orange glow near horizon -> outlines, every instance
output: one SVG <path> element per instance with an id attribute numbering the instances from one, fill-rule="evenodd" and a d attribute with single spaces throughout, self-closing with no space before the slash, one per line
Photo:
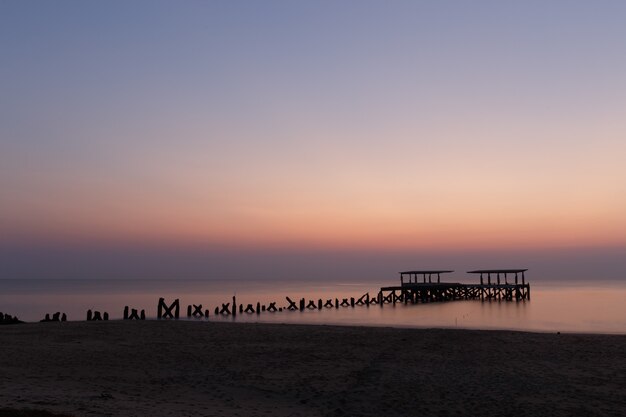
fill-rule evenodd
<path id="1" fill-rule="evenodd" d="M 626 72 L 624 15 L 621 4 L 565 8 L 541 3 L 442 5 L 426 2 L 360 4 L 337 2 L 311 7 L 304 2 L 233 8 L 228 2 L 192 3 L 180 8 L 151 4 L 149 17 L 141 5 L 136 18 L 123 18 L 113 5 L 71 7 L 56 5 L 41 13 L 15 2 L 4 6 L 3 68 L 3 97 L 0 115 L 0 242 L 126 242 L 139 245 L 215 245 L 235 248 L 406 249 L 468 250 L 626 245 Z"/>
<path id="2" fill-rule="evenodd" d="M 113 198 L 102 196 L 102 201 L 83 201 L 83 206 L 68 203 L 57 207 L 45 206 L 45 211 L 14 213 L 11 224 L 3 230 L 5 239 L 77 242 L 124 242 L 146 245 L 154 244 L 195 245 L 209 244 L 230 247 L 289 247 L 339 249 L 377 249 L 384 250 L 407 249 L 481 249 L 621 245 L 626 244 L 626 223 L 618 207 L 598 209 L 592 205 L 578 204 L 566 210 L 550 211 L 520 201 L 504 201 L 502 205 L 492 201 L 469 201 L 465 204 L 432 201 L 424 202 L 411 198 L 399 202 L 397 208 L 388 202 L 368 205 L 362 200 L 344 201 L 334 206 L 332 201 L 318 201 L 315 207 L 306 201 L 285 203 L 267 200 L 261 204 L 219 208 L 209 205 L 176 205 L 166 201 L 160 203 L 119 199 L 120 204 L 112 204 Z"/>

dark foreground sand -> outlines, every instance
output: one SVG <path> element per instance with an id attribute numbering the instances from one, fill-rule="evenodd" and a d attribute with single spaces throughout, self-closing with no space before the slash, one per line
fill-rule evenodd
<path id="1" fill-rule="evenodd" d="M 43 409 L 77 416 L 468 416 L 626 416 L 626 336 L 543 334 L 494 331 L 432 330 L 190 322 L 114 322 L 46 323 L 0 326 L 0 407 Z"/>

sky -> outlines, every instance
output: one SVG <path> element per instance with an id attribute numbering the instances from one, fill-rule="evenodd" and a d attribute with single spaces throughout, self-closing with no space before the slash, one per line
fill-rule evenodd
<path id="1" fill-rule="evenodd" d="M 255 1 L 63 1 L 49 2 L 0 0 L 0 278 L 141 277 L 338 276 L 382 274 L 423 267 L 536 267 L 540 277 L 566 276 L 626 279 L 626 3 L 619 1 L 584 2 L 576 1 L 319 1 L 313 2 Z"/>

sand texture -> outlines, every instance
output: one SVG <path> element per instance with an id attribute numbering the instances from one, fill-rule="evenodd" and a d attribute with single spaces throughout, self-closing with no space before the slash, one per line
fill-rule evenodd
<path id="1" fill-rule="evenodd" d="M 75 416 L 515 416 L 626 416 L 626 336 L 546 334 L 496 331 L 433 330 L 349 327 L 156 321 L 134 322 L 113 321 L 24 324 L 0 327 L 0 407 L 43 409 Z"/>

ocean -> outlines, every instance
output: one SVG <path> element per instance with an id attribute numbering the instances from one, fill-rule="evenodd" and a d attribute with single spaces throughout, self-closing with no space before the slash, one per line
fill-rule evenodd
<path id="1" fill-rule="evenodd" d="M 211 312 L 207 321 L 262 322 L 337 325 L 380 326 L 430 328 L 501 329 L 546 332 L 603 333 L 626 334 L 626 283 L 619 281 L 596 282 L 592 285 L 555 281 L 542 283 L 531 281 L 531 300 L 518 302 L 469 300 L 431 303 L 359 306 L 300 311 L 264 312 L 260 314 L 238 314 L 234 317 L 214 314 L 215 307 L 221 307 L 222 303 L 231 303 L 234 295 L 240 305 L 276 302 L 277 307 L 288 307 L 287 296 L 296 301 L 303 298 L 307 300 L 357 298 L 368 292 L 374 296 L 382 286 L 397 285 L 397 280 L 356 280 L 330 281 L 229 279 L 195 280 L 176 279 L 168 280 L 135 279 L 131 280 L 75 279 L 0 279 L 0 311 L 18 316 L 22 320 L 30 322 L 41 320 L 47 313 L 64 312 L 70 321 L 85 320 L 87 309 L 108 313 L 111 319 L 122 319 L 125 306 L 145 311 L 148 319 L 156 319 L 158 300 L 162 296 L 168 304 L 176 299 L 180 299 L 180 316 L 186 320 L 187 305 L 200 304 Z"/>

